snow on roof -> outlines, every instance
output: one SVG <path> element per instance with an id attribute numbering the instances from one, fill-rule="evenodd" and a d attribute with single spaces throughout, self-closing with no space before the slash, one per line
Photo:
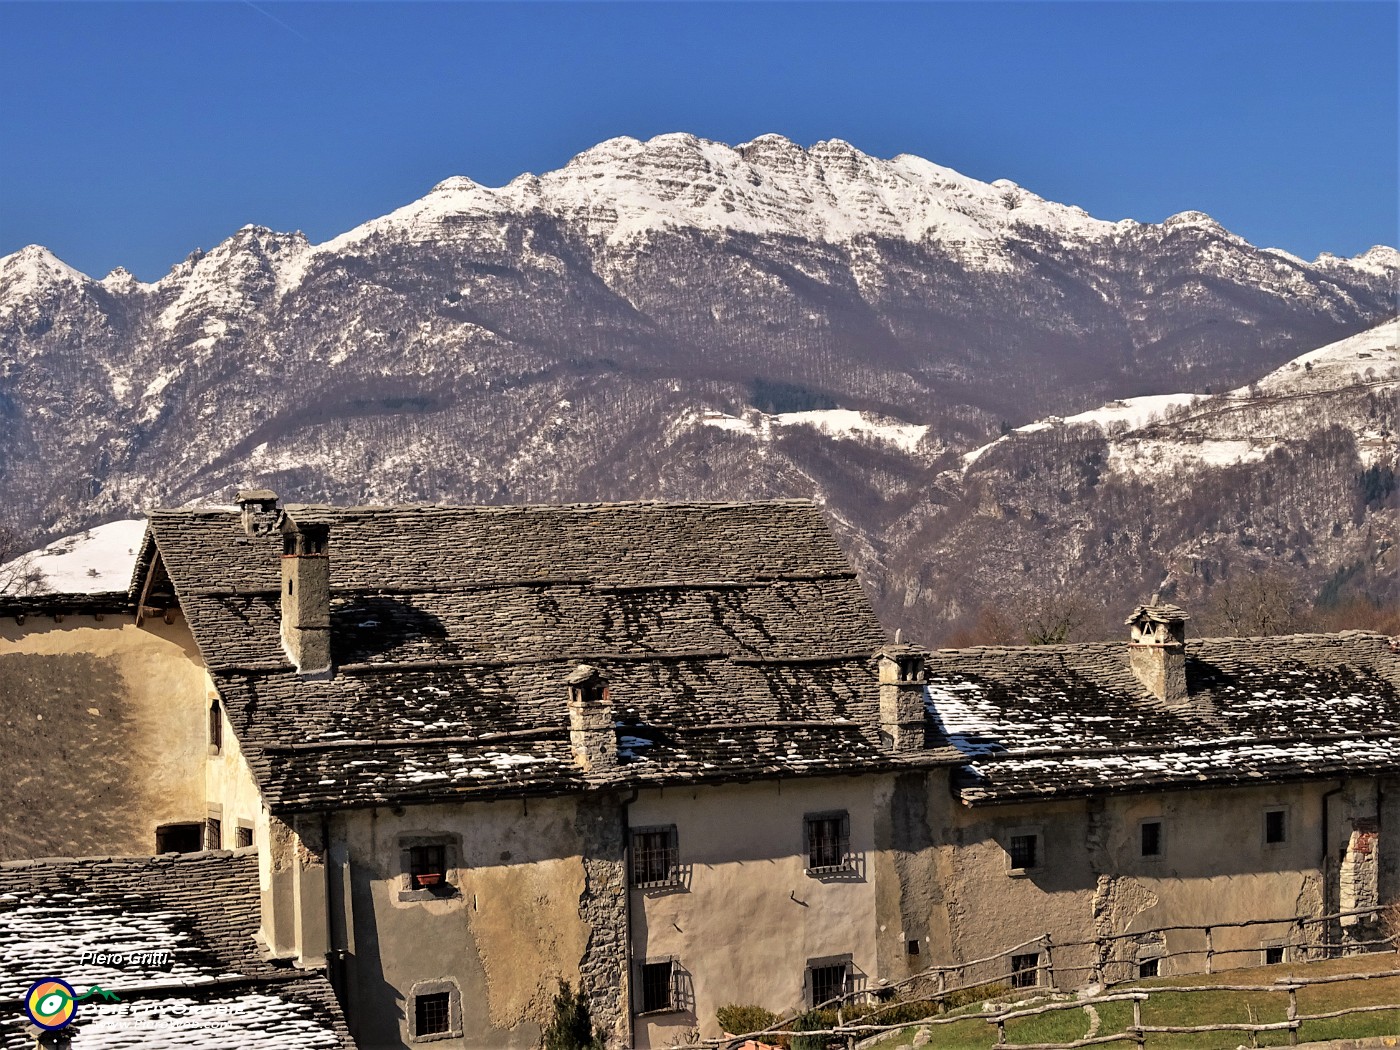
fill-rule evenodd
<path id="1" fill-rule="evenodd" d="M 41 860 L 0 863 L 0 1000 L 16 1001 L 37 979 L 57 976 L 81 992 L 97 987 L 115 995 L 118 1002 L 84 1001 L 73 1025 L 79 1044 L 105 1047 L 209 1047 L 287 1050 L 352 1046 L 332 989 L 322 973 L 275 967 L 265 960 L 255 938 L 261 917 L 256 852 L 249 850 L 146 857 Z M 0 1049 L 33 1048 L 19 1010 L 0 1012 Z M 123 956 L 121 962 L 84 960 L 84 952 Z"/>

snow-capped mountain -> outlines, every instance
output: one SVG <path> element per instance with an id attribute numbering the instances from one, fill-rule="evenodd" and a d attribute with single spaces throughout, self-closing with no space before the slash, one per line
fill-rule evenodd
<path id="1" fill-rule="evenodd" d="M 421 199 L 321 244 L 250 225 L 148 284 L 121 270 L 95 281 L 34 245 L 0 260 L 0 477 L 8 516 L 42 536 L 63 534 L 160 504 L 226 498 L 232 486 L 256 480 L 294 499 L 493 501 L 820 494 L 847 525 L 858 558 L 875 573 L 885 564 L 896 508 L 917 505 L 928 482 L 1008 427 L 1122 398 L 1227 389 L 1256 379 L 1303 352 L 1365 330 L 1392 314 L 1400 257 L 1393 247 L 1306 262 L 1279 250 L 1254 247 L 1197 211 L 1153 223 L 1101 220 L 1004 181 L 984 183 L 915 157 L 873 158 L 838 140 L 804 148 L 772 134 L 732 147 L 679 134 L 606 141 L 557 170 L 490 189 L 458 176 L 440 183 Z"/>

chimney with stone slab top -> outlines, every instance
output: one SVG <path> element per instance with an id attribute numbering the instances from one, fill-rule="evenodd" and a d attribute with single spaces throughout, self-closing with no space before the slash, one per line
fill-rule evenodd
<path id="1" fill-rule="evenodd" d="M 581 663 L 565 680 L 568 691 L 568 708 L 571 746 L 576 765 L 584 771 L 605 772 L 615 769 L 618 764 L 618 747 L 613 708 L 606 678 L 598 669 Z"/>
<path id="2" fill-rule="evenodd" d="M 880 728 L 882 742 L 896 753 L 918 752 L 924 750 L 926 716 L 925 699 L 927 651 L 917 646 L 904 643 L 901 631 L 897 631 L 895 642 L 876 652 L 880 687 Z"/>
<path id="3" fill-rule="evenodd" d="M 1177 606 L 1158 601 L 1155 596 L 1146 604 L 1137 606 L 1124 623 L 1130 627 L 1129 662 L 1135 677 L 1158 700 L 1169 705 L 1183 704 L 1188 698 L 1185 649 L 1185 623 L 1189 616 Z"/>

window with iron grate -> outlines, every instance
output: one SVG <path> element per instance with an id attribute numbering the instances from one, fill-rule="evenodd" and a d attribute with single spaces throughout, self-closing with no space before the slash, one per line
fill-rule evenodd
<path id="1" fill-rule="evenodd" d="M 1014 870 L 1029 870 L 1038 866 L 1039 838 L 1038 834 L 1017 834 L 1011 836 L 1009 842 L 1010 866 Z"/>
<path id="2" fill-rule="evenodd" d="M 1013 988 L 1021 988 L 1034 987 L 1039 984 L 1039 970 L 1040 956 L 1038 952 L 1027 954 L 1016 954 L 1011 957 L 1011 968 L 1010 983 Z"/>
<path id="3" fill-rule="evenodd" d="M 415 1035 L 426 1035 L 449 1032 L 451 1028 L 450 994 L 446 992 L 417 995 L 414 1002 L 415 1017 Z"/>
<path id="4" fill-rule="evenodd" d="M 646 1013 L 670 1011 L 676 1009 L 675 969 L 674 960 L 668 959 L 663 961 L 644 963 L 641 967 L 641 1012 Z"/>
<path id="5" fill-rule="evenodd" d="M 849 815 L 845 811 L 807 815 L 804 820 L 806 843 L 807 870 L 812 873 L 836 872 L 846 870 L 850 862 L 850 830 Z"/>
<path id="6" fill-rule="evenodd" d="M 446 850 L 444 845 L 419 845 L 409 848 L 410 872 L 410 887 L 414 889 L 425 889 L 441 886 L 446 883 Z"/>
<path id="7" fill-rule="evenodd" d="M 836 962 L 832 963 L 809 964 L 807 984 L 811 998 L 809 1005 L 815 1007 L 846 995 L 849 990 L 850 969 L 848 962 Z"/>
<path id="8" fill-rule="evenodd" d="M 678 838 L 676 825 L 633 829 L 631 845 L 631 862 L 632 884 L 634 888 L 654 888 L 679 885 L 680 873 L 678 858 Z"/>

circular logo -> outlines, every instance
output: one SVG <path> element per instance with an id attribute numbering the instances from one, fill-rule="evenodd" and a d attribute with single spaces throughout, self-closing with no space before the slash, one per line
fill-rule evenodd
<path id="1" fill-rule="evenodd" d="M 30 987 L 25 998 L 25 1011 L 32 1022 L 39 1027 L 50 1030 L 63 1028 L 71 1022 L 76 1008 L 74 989 L 65 981 L 55 978 L 42 978 Z"/>

